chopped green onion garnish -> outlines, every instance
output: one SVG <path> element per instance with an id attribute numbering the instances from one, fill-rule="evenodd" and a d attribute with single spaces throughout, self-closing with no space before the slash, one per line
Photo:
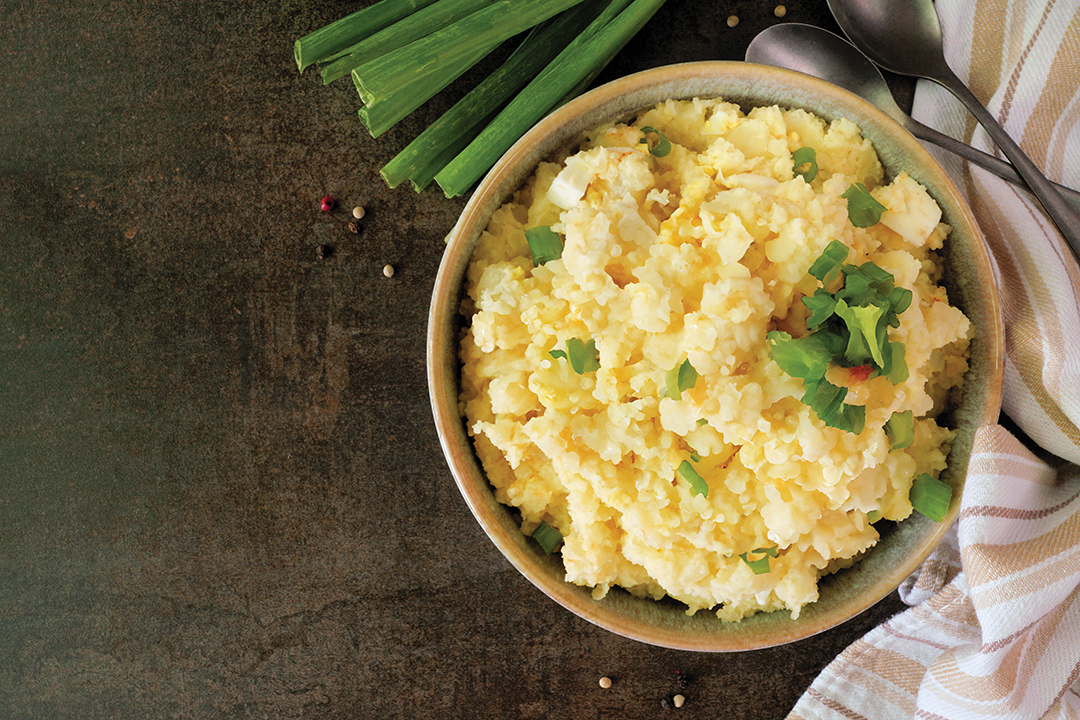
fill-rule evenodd
<path id="1" fill-rule="evenodd" d="M 801 176 L 807 183 L 811 183 L 816 177 L 818 170 L 818 166 L 816 160 L 816 151 L 810 147 L 802 147 L 792 153 L 793 173 L 795 175 Z M 801 169 L 804 165 L 809 167 Z"/>
<path id="2" fill-rule="evenodd" d="M 854 366 L 865 364 L 872 358 L 878 368 L 883 367 L 885 362 L 883 344 L 887 342 L 887 329 L 884 320 L 887 308 L 876 305 L 850 306 L 842 299 L 838 299 L 834 312 L 847 323 L 849 337 L 845 357 Z"/>
<path id="3" fill-rule="evenodd" d="M 887 299 L 893 311 L 895 324 L 891 324 L 892 327 L 899 327 L 899 322 L 898 315 L 908 309 L 911 304 L 913 295 L 911 291 L 905 288 L 896 287 L 888 294 Z"/>
<path id="4" fill-rule="evenodd" d="M 832 240 L 819 257 L 810 267 L 809 273 L 827 286 L 837 274 L 850 252 L 848 247 L 842 242 L 838 240 Z"/>
<path id="5" fill-rule="evenodd" d="M 874 198 L 862 183 L 853 183 L 840 197 L 847 199 L 849 218 L 853 225 L 860 228 L 871 227 L 879 222 L 881 214 L 888 209 Z"/>
<path id="6" fill-rule="evenodd" d="M 940 522 L 946 517 L 951 500 L 953 487 L 927 473 L 922 473 L 914 479 L 909 495 L 909 499 L 913 508 L 930 519 Z"/>
<path id="7" fill-rule="evenodd" d="M 707 497 L 709 489 L 707 482 L 700 476 L 688 460 L 683 460 L 677 469 L 677 473 L 685 480 L 689 483 L 691 491 L 695 495 L 702 495 Z"/>
<path id="8" fill-rule="evenodd" d="M 818 288 L 813 296 L 805 296 L 802 300 L 805 306 L 809 309 L 811 313 L 807 320 L 807 329 L 812 330 L 816 328 L 833 316 L 837 304 L 837 300 L 834 294 L 830 293 L 822 288 Z"/>
<path id="9" fill-rule="evenodd" d="M 698 378 L 698 374 L 691 364 L 688 358 L 665 374 L 666 396 L 671 399 L 677 400 L 681 400 L 682 392 L 693 388 L 696 384 Z"/>
<path id="10" fill-rule="evenodd" d="M 904 344 L 897 342 L 890 342 L 887 347 L 890 351 L 887 357 L 887 365 L 882 369 L 882 373 L 895 385 L 905 382 L 909 376 L 909 369 L 906 363 L 906 350 Z"/>
<path id="11" fill-rule="evenodd" d="M 569 360 L 572 367 L 577 374 L 583 374 L 596 371 L 600 368 L 599 356 L 594 339 L 590 339 L 586 342 L 578 338 L 571 338 L 566 341 L 566 356 Z M 552 356 L 556 352 L 552 350 Z"/>
<path id="12" fill-rule="evenodd" d="M 778 556 L 778 546 L 769 547 L 757 548 L 751 551 L 740 554 L 741 560 L 757 575 L 770 573 L 770 558 L 774 558 Z M 748 557 L 751 555 L 761 555 L 761 557 L 752 560 Z"/>
<path id="13" fill-rule="evenodd" d="M 890 450 L 896 450 L 906 448 L 912 443 L 914 438 L 913 411 L 909 410 L 901 412 L 895 412 L 886 423 L 885 428 L 886 434 L 890 441 Z"/>
<path id="14" fill-rule="evenodd" d="M 567 354 L 564 350 L 554 349 L 548 353 L 551 358 L 556 359 L 567 359 Z"/>
<path id="15" fill-rule="evenodd" d="M 805 391 L 802 401 L 813 409 L 820 419 L 828 426 L 856 434 L 861 433 L 865 426 L 865 406 L 843 403 L 849 391 L 822 379 L 815 382 L 804 382 Z"/>
<path id="16" fill-rule="evenodd" d="M 551 554 L 559 546 L 563 539 L 562 534 L 555 528 L 542 520 L 539 525 L 535 528 L 531 536 L 535 540 L 547 554 Z"/>
<path id="17" fill-rule="evenodd" d="M 663 157 L 669 154 L 671 150 L 671 144 L 667 137 L 658 130 L 650 126 L 641 127 L 641 130 L 644 135 L 644 142 L 648 142 L 648 135 L 655 135 L 658 139 L 655 145 L 650 146 L 650 154 L 656 157 Z"/>
<path id="18" fill-rule="evenodd" d="M 872 510 L 867 513 L 867 520 L 871 525 L 877 522 L 883 517 L 880 511 L 876 510 Z"/>
<path id="19" fill-rule="evenodd" d="M 839 335 L 831 332 L 815 332 L 798 339 L 792 338 L 790 334 L 780 331 L 769 331 L 767 338 L 771 345 L 772 358 L 785 372 L 793 377 L 814 381 L 823 379 L 828 368 L 836 355 L 843 351 L 846 344 L 845 339 Z"/>
<path id="20" fill-rule="evenodd" d="M 526 229 L 525 234 L 532 256 L 534 265 L 539 266 L 549 261 L 561 258 L 563 247 L 562 238 L 549 226 L 539 226 Z"/>
<path id="21" fill-rule="evenodd" d="M 812 295 L 801 298 L 810 313 L 807 319 L 809 334 L 796 339 L 786 332 L 772 331 L 767 334 L 773 360 L 789 375 L 804 380 L 805 391 L 802 401 L 811 407 L 826 425 L 857 433 L 861 432 L 865 424 L 865 407 L 843 403 L 847 390 L 824 380 L 827 371 L 835 362 L 847 367 L 865 367 L 868 372 L 885 376 L 895 385 L 908 379 L 905 345 L 889 340 L 888 328 L 899 326 L 899 314 L 910 306 L 912 298 L 911 290 L 895 287 L 893 275 L 871 262 L 857 265 L 842 263 L 849 253 L 848 247 L 834 240 L 812 265 L 808 273 L 822 282 L 830 282 L 839 270 L 844 276 L 844 285 L 833 294 L 821 286 Z"/>
<path id="22" fill-rule="evenodd" d="M 858 434 L 863 430 L 865 423 L 865 407 L 843 403 L 848 390 L 828 382 L 825 378 L 825 373 L 835 357 L 844 350 L 845 340 L 841 335 L 831 332 L 819 331 L 795 340 L 789 334 L 778 331 L 770 331 L 767 337 L 771 345 L 773 360 L 789 375 L 803 379 L 805 392 L 801 401 L 810 407 L 826 425 Z"/>

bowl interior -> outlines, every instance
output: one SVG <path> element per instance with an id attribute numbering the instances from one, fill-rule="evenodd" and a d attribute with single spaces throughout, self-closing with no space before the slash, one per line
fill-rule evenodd
<path id="1" fill-rule="evenodd" d="M 508 151 L 477 188 L 450 235 L 433 291 L 427 341 L 430 399 L 443 450 L 462 495 L 482 527 L 506 558 L 544 593 L 579 616 L 620 635 L 658 646 L 695 651 L 732 651 L 768 647 L 801 639 L 838 625 L 884 598 L 918 567 L 955 520 L 974 432 L 980 424 L 996 422 L 1001 399 L 1002 335 L 1000 308 L 987 249 L 971 212 L 941 167 L 912 136 L 871 104 L 831 84 L 792 71 L 740 62 L 700 62 L 662 67 L 622 78 L 589 92 L 549 115 Z M 947 519 L 939 524 L 917 514 L 886 531 L 876 546 L 855 566 L 820 581 L 820 601 L 806 606 L 794 622 L 785 611 L 756 615 L 739 623 L 724 623 L 708 610 L 689 617 L 679 602 L 643 600 L 615 588 L 601 602 L 593 599 L 588 589 L 565 582 L 560 558 L 546 555 L 521 533 L 514 511 L 496 502 L 475 455 L 458 406 L 460 364 L 457 352 L 461 322 L 458 312 L 465 272 L 474 246 L 492 213 L 523 183 L 539 161 L 572 143 L 583 132 L 606 121 L 628 119 L 661 100 L 720 96 L 745 107 L 772 105 L 804 108 L 827 121 L 842 116 L 854 121 L 874 145 L 890 177 L 903 170 L 928 188 L 953 230 L 944 250 L 950 299 L 969 316 L 977 332 L 971 346 L 970 368 L 948 423 L 958 431 L 945 477 L 956 489 Z"/>

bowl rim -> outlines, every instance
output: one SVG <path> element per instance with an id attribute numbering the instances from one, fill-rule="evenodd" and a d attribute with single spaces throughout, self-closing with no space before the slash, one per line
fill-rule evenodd
<path id="1" fill-rule="evenodd" d="M 989 249 L 970 207 L 942 166 L 910 133 L 870 102 L 824 80 L 785 69 L 737 61 L 701 61 L 661 66 L 624 76 L 593 89 L 547 115 L 510 148 L 477 185 L 449 235 L 432 292 L 427 335 L 427 368 L 430 403 L 443 453 L 458 488 L 476 520 L 506 559 L 537 588 L 577 616 L 623 637 L 666 648 L 705 652 L 726 652 L 759 649 L 793 642 L 839 626 L 882 600 L 914 572 L 946 534 L 959 513 L 960 492 L 955 492 L 947 517 L 938 524 L 914 514 L 902 523 L 917 540 L 914 549 L 901 555 L 858 592 L 842 595 L 827 607 L 819 601 L 805 606 L 798 621 L 791 621 L 786 612 L 760 613 L 739 623 L 724 623 L 708 610 L 679 621 L 642 623 L 626 612 L 626 604 L 640 603 L 641 599 L 593 600 L 588 590 L 557 577 L 562 560 L 545 557 L 527 544 L 508 507 L 497 504 L 472 449 L 457 398 L 460 368 L 454 327 L 464 272 L 473 247 L 491 212 L 507 199 L 539 161 L 612 114 L 612 109 L 663 87 L 725 84 L 739 90 L 732 92 L 695 93 L 700 97 L 764 97 L 752 104 L 804 107 L 827 120 L 829 114 L 811 108 L 834 104 L 863 131 L 864 137 L 881 134 L 918 168 L 921 181 L 931 177 L 949 222 L 965 236 L 969 261 L 980 279 L 994 279 Z M 965 383 L 965 450 L 952 482 L 961 488 L 975 428 L 998 421 L 1003 371 L 1003 322 L 996 282 L 981 288 L 977 304 L 980 353 Z M 621 115 L 629 117 L 656 102 L 650 100 Z M 787 100 L 768 101 L 769 93 L 782 93 Z M 969 388 L 974 368 L 982 379 Z M 867 559 L 882 551 L 879 547 L 868 552 Z M 836 575 L 821 578 L 822 588 Z M 689 99 L 696 94 L 670 95 Z M 909 168 L 892 167 L 892 174 Z"/>

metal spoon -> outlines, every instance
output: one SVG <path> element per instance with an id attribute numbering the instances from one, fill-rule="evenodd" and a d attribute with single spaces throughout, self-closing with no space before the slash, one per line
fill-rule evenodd
<path id="1" fill-rule="evenodd" d="M 1057 190 L 950 68 L 944 57 L 941 27 L 932 0 L 827 0 L 831 12 L 849 39 L 875 63 L 897 74 L 920 77 L 936 82 L 947 89 L 963 102 L 1022 176 L 1077 256 L 1080 257 L 1080 214 L 1066 202 Z"/>
<path id="2" fill-rule="evenodd" d="M 1027 185 L 1011 164 L 963 143 L 916 120 L 902 110 L 896 102 L 884 78 L 874 64 L 848 41 L 822 28 L 798 23 L 785 23 L 770 27 L 758 34 L 749 44 L 745 57 L 746 61 L 791 69 L 826 80 L 860 96 L 878 107 L 918 138 L 935 144 L 1027 190 Z M 1055 184 L 1056 188 L 1074 208 L 1080 210 L 1080 193 L 1065 186 Z"/>

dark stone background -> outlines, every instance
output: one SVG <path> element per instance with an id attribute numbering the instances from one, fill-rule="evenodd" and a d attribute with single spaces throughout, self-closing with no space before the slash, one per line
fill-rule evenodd
<path id="1" fill-rule="evenodd" d="M 426 311 L 445 236 L 466 200 L 383 185 L 378 169 L 476 80 L 465 76 L 379 140 L 370 139 L 355 116 L 359 101 L 347 79 L 324 89 L 314 74 L 299 75 L 290 54 L 293 40 L 364 5 L 315 0 L 252 3 L 170 0 L 0 0 L 0 539 L 0 718 L 640 718 L 657 716 L 678 671 L 690 677 L 683 717 L 778 718 L 785 715 L 821 668 L 847 645 L 902 606 L 895 595 L 839 629 L 789 646 L 738 654 L 706 655 L 652 648 L 593 627 L 555 605 L 512 569 L 473 521 L 444 463 L 429 411 L 424 366 Z M 740 58 L 753 35 L 777 21 L 774 2 L 670 0 L 598 80 L 674 61 Z M 785 20 L 835 27 L 822 0 L 789 0 Z M 368 209 L 356 235 L 347 227 L 357 203 Z M 320 213 L 317 201 L 327 193 L 339 198 L 336 212 Z M 320 243 L 334 247 L 331 258 L 316 258 Z M 596 686 L 602 674 L 616 681 L 609 691 Z"/>

